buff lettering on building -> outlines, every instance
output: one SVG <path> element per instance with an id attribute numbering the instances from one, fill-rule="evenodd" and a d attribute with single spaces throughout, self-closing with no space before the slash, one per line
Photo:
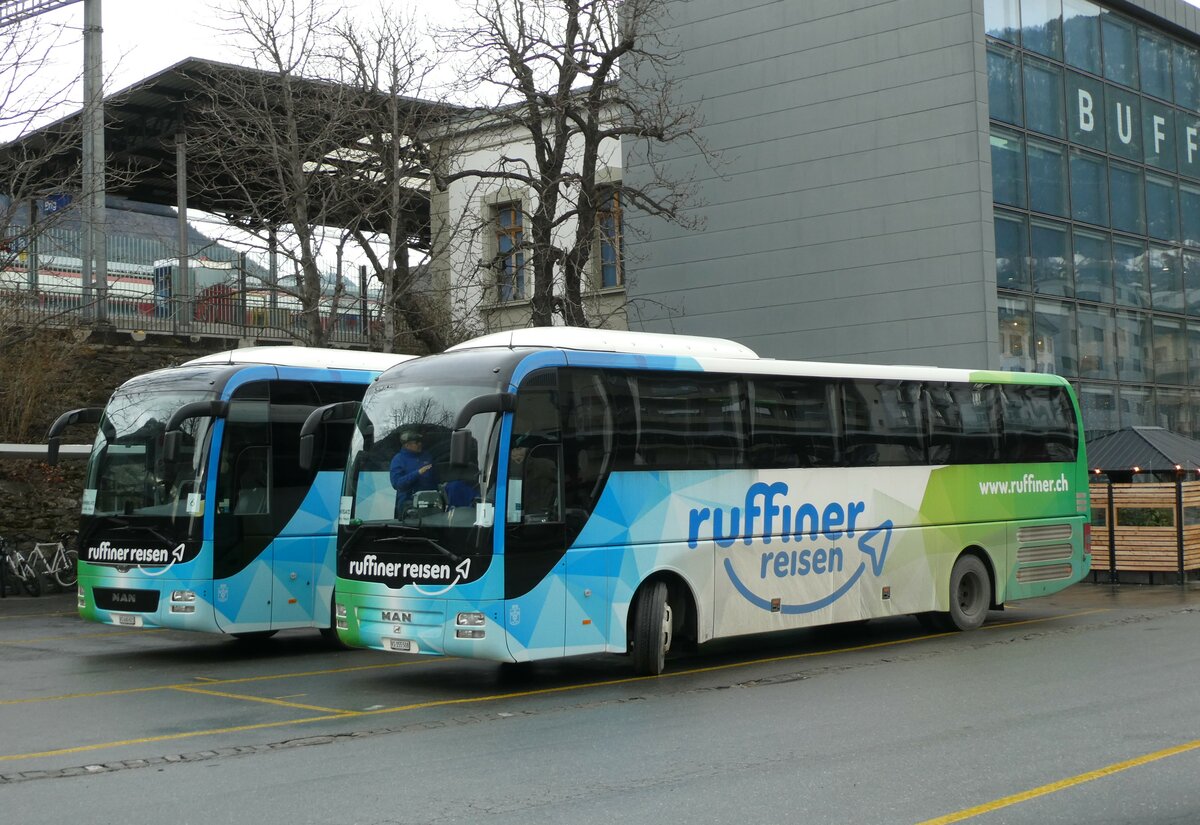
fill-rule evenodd
<path id="1" fill-rule="evenodd" d="M 717 546 L 734 550 L 724 561 L 724 569 L 737 592 L 753 605 L 768 611 L 795 614 L 811 612 L 830 605 L 845 594 L 866 574 L 882 576 L 893 525 L 889 519 L 865 531 L 860 525 L 869 524 L 865 501 L 794 502 L 788 500 L 789 486 L 783 482 L 751 484 L 740 505 L 694 508 L 689 513 L 688 546 L 693 549 L 710 536 Z M 828 580 L 828 591 L 814 599 L 789 604 L 765 594 L 778 592 L 780 580 L 809 577 Z M 754 573 L 748 573 L 743 554 L 755 554 Z"/>

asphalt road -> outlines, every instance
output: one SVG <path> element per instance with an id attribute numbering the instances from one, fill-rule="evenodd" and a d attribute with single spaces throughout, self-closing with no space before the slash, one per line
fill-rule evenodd
<path id="1" fill-rule="evenodd" d="M 0 600 L 0 821 L 7 823 L 475 823 L 904 823 L 1135 823 L 1200 823 L 1200 588 L 1083 585 L 993 614 L 982 630 L 966 634 L 925 634 L 910 618 L 709 645 L 700 654 L 670 660 L 664 677 L 635 679 L 625 657 L 597 656 L 509 669 L 490 663 L 328 650 L 315 632 L 288 632 L 255 649 L 222 637 L 110 628 L 78 621 L 68 596 Z"/>

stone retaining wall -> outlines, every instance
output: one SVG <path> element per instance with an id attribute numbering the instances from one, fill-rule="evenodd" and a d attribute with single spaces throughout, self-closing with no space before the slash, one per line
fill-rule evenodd
<path id="1" fill-rule="evenodd" d="M 28 442 L 41 440 L 58 414 L 73 408 L 104 405 L 114 389 L 129 378 L 202 355 L 239 346 L 235 339 L 152 336 L 136 342 L 127 333 L 41 330 L 20 339 L 8 337 L 7 353 L 0 354 L 0 393 L 16 393 L 32 399 L 24 435 L 0 437 L 0 441 L 17 440 Z M 28 534 L 40 539 L 78 527 L 80 500 L 84 481 L 85 461 L 63 459 L 54 468 L 42 462 L 0 459 L 0 535 Z M 80 426 L 64 434 L 63 443 L 90 443 L 96 434 L 93 426 Z"/>

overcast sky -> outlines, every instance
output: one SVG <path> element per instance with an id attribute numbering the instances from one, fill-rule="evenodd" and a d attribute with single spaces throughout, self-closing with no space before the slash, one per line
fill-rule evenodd
<path id="1" fill-rule="evenodd" d="M 231 4 L 220 0 L 102 0 L 103 52 L 106 74 L 105 93 L 119 91 L 188 57 L 197 57 L 240 63 L 237 54 L 219 32 L 218 7 Z M 459 6 L 462 0 L 338 0 L 352 13 L 367 13 L 381 5 L 400 10 L 402 14 L 437 24 L 453 23 L 465 17 Z M 67 44 L 59 58 L 66 63 L 61 70 L 79 74 L 82 63 L 82 31 L 84 4 L 79 2 L 45 15 L 44 20 L 68 27 L 70 31 L 64 39 L 76 43 L 76 49 Z M 78 63 L 71 61 L 73 51 Z"/>
<path id="2" fill-rule="evenodd" d="M 107 81 L 106 92 L 118 91 L 190 56 L 237 62 L 237 55 L 215 30 L 218 21 L 214 15 L 223 0 L 102 0 L 103 44 Z M 384 5 L 435 24 L 446 24 L 465 19 L 464 5 L 470 0 L 339 0 L 351 13 L 364 13 Z M 45 19 L 71 27 L 78 62 L 62 68 L 76 76 L 82 61 L 82 41 L 83 3 L 79 2 L 46 15 Z M 72 48 L 63 49 L 63 60 L 70 59 Z M 1200 0 L 1185 0 L 1199 6 Z"/>

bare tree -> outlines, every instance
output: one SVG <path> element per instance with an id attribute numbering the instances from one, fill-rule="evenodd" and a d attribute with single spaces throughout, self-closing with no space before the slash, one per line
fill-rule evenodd
<path id="1" fill-rule="evenodd" d="M 363 119 L 364 133 L 347 162 L 356 177 L 365 184 L 359 191 L 365 196 L 361 213 L 364 218 L 350 227 L 383 290 L 384 324 L 383 336 L 386 349 L 395 349 L 406 331 L 428 352 L 440 352 L 459 337 L 453 330 L 443 295 L 420 283 L 410 252 L 429 252 L 428 179 L 430 152 L 424 138 L 432 125 L 454 116 L 455 108 L 425 98 L 432 63 L 418 46 L 412 21 L 383 9 L 363 28 L 348 20 L 336 28 L 337 53 L 341 55 L 341 77 L 370 100 L 382 93 L 381 104 Z"/>
<path id="2" fill-rule="evenodd" d="M 384 289 L 384 334 L 377 344 L 388 351 L 408 343 L 434 352 L 445 347 L 444 320 L 430 296 L 418 294 L 409 266 L 409 246 L 428 243 L 424 177 L 425 156 L 417 137 L 434 108 L 416 97 L 425 71 L 408 26 L 382 8 L 369 29 L 359 28 L 319 0 L 236 0 L 224 13 L 224 31 L 249 43 L 244 56 L 255 72 L 235 67 L 219 68 L 203 81 L 203 104 L 188 137 L 192 178 L 202 181 L 224 220 L 292 261 L 296 283 L 272 285 L 292 292 L 301 306 L 307 343 L 320 344 L 327 340 L 327 324 L 345 298 L 340 274 L 333 282 L 321 272 L 321 261 L 334 246 L 340 267 L 352 238 Z"/>
<path id="3" fill-rule="evenodd" d="M 521 189 L 530 195 L 521 202 L 522 231 L 520 246 L 532 268 L 531 323 L 548 326 L 556 314 L 568 325 L 589 326 L 583 299 L 598 231 L 598 219 L 611 202 L 684 225 L 691 225 L 683 210 L 693 195 L 690 181 L 669 179 L 655 162 L 654 146 L 686 139 L 695 145 L 698 156 L 711 163 L 715 158 L 698 142 L 696 110 L 673 99 L 675 85 L 670 72 L 676 57 L 662 37 L 667 0 L 476 0 L 472 22 L 447 32 L 447 45 L 453 44 L 468 57 L 464 78 L 469 88 L 492 88 L 497 97 L 486 105 L 486 122 L 472 124 L 476 129 L 490 123 L 516 145 L 529 144 L 532 153 L 505 151 L 487 166 L 463 166 L 461 146 L 446 153 L 434 179 L 441 190 L 467 178 Z M 607 152 L 622 140 L 644 142 L 643 161 L 650 171 L 651 187 L 636 187 L 598 174 Z"/>

